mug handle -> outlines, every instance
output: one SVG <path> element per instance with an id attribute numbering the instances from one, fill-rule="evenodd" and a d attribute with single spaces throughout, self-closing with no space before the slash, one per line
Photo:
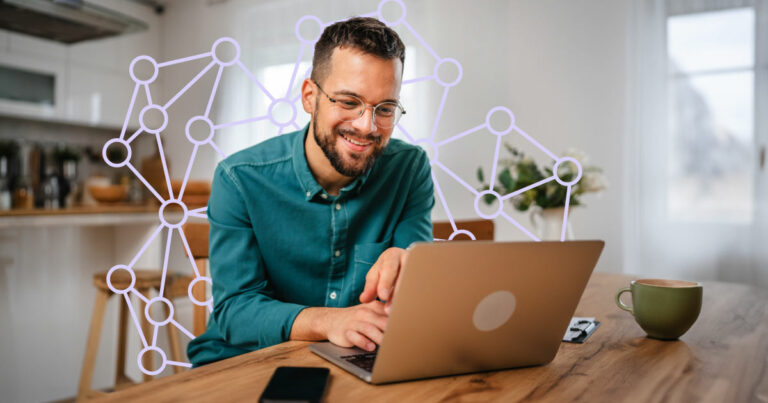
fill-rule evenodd
<path id="1" fill-rule="evenodd" d="M 621 301 L 620 297 L 623 293 L 627 292 L 631 292 L 631 288 L 627 287 L 619 290 L 618 291 L 615 298 L 616 302 L 619 308 L 629 312 L 634 315 L 634 313 L 633 308 L 626 305 Z"/>

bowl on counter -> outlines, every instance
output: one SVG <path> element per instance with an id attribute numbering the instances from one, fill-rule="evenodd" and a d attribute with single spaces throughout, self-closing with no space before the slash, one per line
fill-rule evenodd
<path id="1" fill-rule="evenodd" d="M 117 203 L 126 200 L 128 193 L 128 185 L 93 185 L 88 187 L 88 190 L 93 199 L 100 203 Z"/>

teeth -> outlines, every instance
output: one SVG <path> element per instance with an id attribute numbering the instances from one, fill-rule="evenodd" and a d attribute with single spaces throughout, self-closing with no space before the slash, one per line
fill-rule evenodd
<path id="1" fill-rule="evenodd" d="M 371 143 L 362 143 L 354 140 L 346 136 L 342 135 L 345 139 L 354 144 L 360 146 L 365 146 Z"/>

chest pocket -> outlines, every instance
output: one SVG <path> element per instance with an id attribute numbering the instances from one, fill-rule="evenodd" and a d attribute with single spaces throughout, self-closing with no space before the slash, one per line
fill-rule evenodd
<path id="1" fill-rule="evenodd" d="M 354 247 L 354 267 L 353 294 L 354 303 L 359 303 L 359 295 L 362 291 L 365 285 L 365 278 L 369 270 L 378 259 L 383 251 L 390 247 L 391 239 L 382 242 L 374 243 L 356 244 Z"/>

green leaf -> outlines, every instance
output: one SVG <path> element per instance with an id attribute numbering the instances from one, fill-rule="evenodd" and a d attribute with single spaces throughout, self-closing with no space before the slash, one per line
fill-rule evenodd
<path id="1" fill-rule="evenodd" d="M 515 187 L 515 182 L 508 167 L 506 168 L 499 174 L 498 178 L 500 183 L 507 191 L 503 192 L 506 193 L 511 190 Z"/>

